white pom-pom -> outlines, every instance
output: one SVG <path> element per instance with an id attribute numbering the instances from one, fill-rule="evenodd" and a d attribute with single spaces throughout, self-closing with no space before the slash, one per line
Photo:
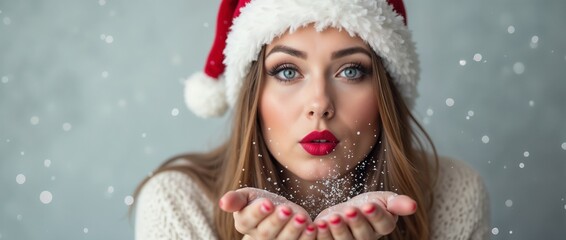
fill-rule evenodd
<path id="1" fill-rule="evenodd" d="M 221 77 L 218 81 L 202 72 L 197 72 L 189 77 L 185 82 L 184 92 L 185 102 L 188 108 L 196 114 L 197 116 L 205 118 L 222 116 L 228 110 L 228 105 L 226 101 L 224 82 Z"/>

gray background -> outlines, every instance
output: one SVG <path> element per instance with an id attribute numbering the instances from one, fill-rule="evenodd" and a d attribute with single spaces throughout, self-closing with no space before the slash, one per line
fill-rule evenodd
<path id="1" fill-rule="evenodd" d="M 173 0 L 43 1 L 20 0 L 16 1 L 1 0 L 0 7 L 0 239 L 133 239 L 133 224 L 128 221 L 126 199 L 140 180 L 168 156 L 187 151 L 203 151 L 217 145 L 225 135 L 227 119 L 201 120 L 184 108 L 181 80 L 201 68 L 213 38 L 218 1 Z M 421 94 L 415 112 L 433 137 L 441 153 L 465 160 L 482 174 L 490 194 L 493 239 L 563 239 L 566 234 L 566 112 L 564 95 L 566 88 L 566 35 L 564 31 L 566 0 L 505 0 L 491 1 L 407 0 L 409 26 L 413 31 L 422 64 Z M 46 205 L 39 200 L 43 190 L 52 193 L 52 201 Z M 454 101 L 453 107 L 446 104 L 449 98 Z M 482 139 L 485 135 L 490 139 L 486 144 Z"/>

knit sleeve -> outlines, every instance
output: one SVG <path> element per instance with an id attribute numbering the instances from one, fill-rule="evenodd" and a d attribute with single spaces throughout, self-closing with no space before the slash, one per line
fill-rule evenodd
<path id="1" fill-rule="evenodd" d="M 485 185 L 480 175 L 473 169 L 461 161 L 445 158 L 441 158 L 439 164 L 440 169 L 437 183 L 434 189 L 435 193 L 434 205 L 431 214 L 432 220 L 431 228 L 432 235 L 431 239 L 451 239 L 472 240 L 489 239 L 490 214 L 489 211 L 489 200 Z"/>
<path id="2" fill-rule="evenodd" d="M 214 229 L 212 221 L 212 203 L 202 192 L 197 184 L 187 175 L 183 173 L 175 171 L 166 171 L 157 174 L 150 179 L 143 187 L 136 201 L 136 208 L 135 239 L 139 240 L 160 239 L 215 239 Z"/>

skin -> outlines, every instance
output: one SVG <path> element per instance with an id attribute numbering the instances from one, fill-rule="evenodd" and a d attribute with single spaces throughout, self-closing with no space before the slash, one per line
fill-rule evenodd
<path id="1" fill-rule="evenodd" d="M 279 164 L 287 169 L 283 174 L 293 185 L 302 190 L 297 197 L 311 196 L 320 197 L 320 191 L 308 190 L 325 188 L 319 181 L 326 179 L 350 179 L 352 170 L 362 161 L 376 143 L 379 131 L 376 94 L 372 86 L 370 47 L 359 37 L 352 37 L 346 32 L 331 27 L 319 33 L 310 25 L 291 33 L 287 33 L 273 40 L 266 48 L 265 69 L 268 73 L 261 91 L 259 111 L 263 134 L 269 150 Z M 234 214 L 235 228 L 247 238 L 258 239 L 376 239 L 393 232 L 398 216 L 412 215 L 416 210 L 416 202 L 409 197 L 389 192 L 370 192 L 361 194 L 343 203 L 329 207 L 312 221 L 304 208 L 275 194 L 252 188 L 246 188 L 226 193 L 219 201 L 220 209 Z M 334 151 L 324 156 L 314 156 L 305 151 L 299 143 L 304 136 L 315 130 L 329 130 L 340 140 Z"/>
<path id="2" fill-rule="evenodd" d="M 259 110 L 263 133 L 269 150 L 281 165 L 286 167 L 295 176 L 285 176 L 300 179 L 307 186 L 313 185 L 315 180 L 344 175 L 349 172 L 360 162 L 376 143 L 378 115 L 376 112 L 377 102 L 370 77 L 371 65 L 370 48 L 359 38 L 350 36 L 345 32 L 334 29 L 318 32 L 312 27 L 302 28 L 291 34 L 286 34 L 274 40 L 266 47 L 265 69 L 269 72 L 261 93 Z M 306 152 L 298 142 L 314 130 L 330 130 L 340 141 L 334 151 L 325 156 L 313 156 Z M 356 52 L 335 58 L 331 56 L 342 50 L 356 48 Z M 295 56 L 289 50 L 301 52 L 302 56 Z M 271 72 L 274 68 L 280 72 Z M 358 68 L 355 64 L 362 64 Z"/>

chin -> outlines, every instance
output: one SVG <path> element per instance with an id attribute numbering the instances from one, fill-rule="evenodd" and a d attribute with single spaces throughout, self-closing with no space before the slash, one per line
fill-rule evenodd
<path id="1" fill-rule="evenodd" d="M 301 179 L 307 181 L 313 181 L 329 179 L 334 179 L 341 176 L 347 172 L 348 170 L 336 167 L 337 163 L 332 161 L 326 162 L 320 162 L 313 164 L 306 164 L 300 167 L 294 174 Z"/>

